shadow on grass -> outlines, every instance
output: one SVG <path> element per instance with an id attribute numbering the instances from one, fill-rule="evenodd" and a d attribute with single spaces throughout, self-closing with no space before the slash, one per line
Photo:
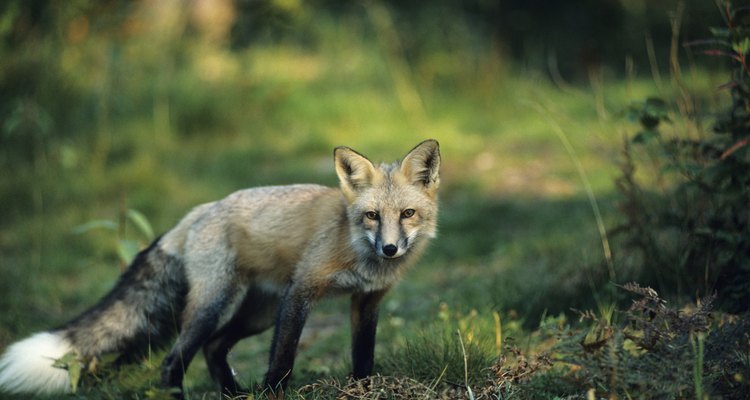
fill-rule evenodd
<path id="1" fill-rule="evenodd" d="M 497 198 L 461 197 L 448 195 L 442 204 L 440 234 L 423 262 L 427 267 L 419 269 L 414 279 L 424 279 L 433 288 L 423 288 L 423 292 L 439 293 L 439 301 L 466 308 L 491 309 L 503 310 L 521 315 L 527 326 L 535 326 L 545 314 L 554 315 L 574 309 L 594 308 L 611 290 L 602 248 L 602 243 L 589 202 L 584 196 L 563 198 Z M 598 200 L 605 217 L 613 226 L 615 197 L 608 195 Z"/>

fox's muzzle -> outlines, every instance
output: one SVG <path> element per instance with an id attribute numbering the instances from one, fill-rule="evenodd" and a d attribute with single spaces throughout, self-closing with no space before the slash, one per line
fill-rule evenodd
<path id="1" fill-rule="evenodd" d="M 373 244 L 379 256 L 385 258 L 396 258 L 405 254 L 407 250 L 407 245 L 405 235 L 403 231 L 398 213 L 382 213 L 374 243 Z"/>
<path id="2" fill-rule="evenodd" d="M 382 247 L 382 251 L 385 256 L 389 257 L 393 257 L 397 254 L 398 250 L 398 247 L 392 244 L 389 244 Z"/>
<path id="3" fill-rule="evenodd" d="M 407 252 L 408 248 L 407 240 L 403 239 L 397 240 L 391 243 L 386 242 L 381 239 L 383 238 L 377 238 L 373 244 L 373 246 L 376 252 L 380 257 L 390 259 L 394 259 L 403 256 Z"/>

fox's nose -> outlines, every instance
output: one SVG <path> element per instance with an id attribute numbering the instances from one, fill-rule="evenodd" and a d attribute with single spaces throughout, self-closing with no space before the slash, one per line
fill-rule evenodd
<path id="1" fill-rule="evenodd" d="M 390 257 L 394 256 L 397 252 L 398 250 L 397 246 L 396 246 L 392 244 L 388 244 L 388 245 L 383 246 L 382 250 L 385 255 L 389 257 Z"/>

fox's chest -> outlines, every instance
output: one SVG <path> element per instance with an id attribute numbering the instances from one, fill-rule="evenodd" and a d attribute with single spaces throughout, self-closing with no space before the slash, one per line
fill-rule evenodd
<path id="1" fill-rule="evenodd" d="M 387 289 L 393 286 L 399 279 L 401 275 L 399 268 L 383 268 L 382 266 L 374 267 L 366 265 L 356 265 L 332 275 L 330 281 L 330 287 L 333 292 L 343 292 L 347 293 L 360 292 L 372 292 Z"/>

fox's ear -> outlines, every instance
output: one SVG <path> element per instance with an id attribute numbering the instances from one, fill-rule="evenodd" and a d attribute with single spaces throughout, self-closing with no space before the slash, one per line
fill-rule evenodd
<path id="1" fill-rule="evenodd" d="M 358 191 L 372 185 L 375 174 L 375 167 L 366 157 L 347 147 L 340 146 L 334 149 L 334 157 L 335 169 L 340 181 L 340 187 L 348 201 L 353 201 Z"/>
<path id="2" fill-rule="evenodd" d="M 440 184 L 439 174 L 440 160 L 439 143 L 435 140 L 431 139 L 420 143 L 406 155 L 401 164 L 401 171 L 413 185 L 417 185 L 424 188 L 429 194 L 434 196 Z"/>

